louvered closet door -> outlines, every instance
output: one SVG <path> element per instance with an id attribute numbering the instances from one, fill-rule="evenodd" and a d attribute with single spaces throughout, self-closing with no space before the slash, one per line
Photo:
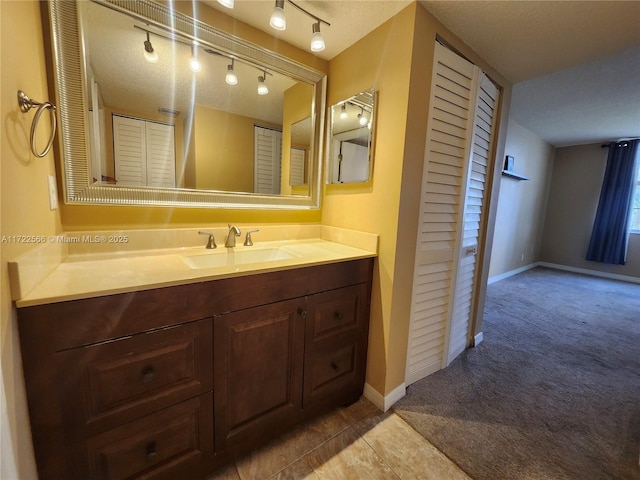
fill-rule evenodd
<path id="1" fill-rule="evenodd" d="M 492 150 L 495 125 L 495 111 L 497 107 L 499 91 L 483 72 L 481 74 L 474 118 L 473 141 L 469 166 L 470 171 L 467 183 L 466 198 L 463 214 L 463 222 L 461 245 L 458 256 L 458 263 L 452 315 L 448 344 L 447 365 L 470 345 L 470 323 L 474 310 L 477 273 L 476 262 L 480 246 L 482 221 L 484 217 L 484 194 Z"/>
<path id="2" fill-rule="evenodd" d="M 455 268 L 458 256 L 461 218 L 468 172 L 468 164 L 479 71 L 470 63 L 437 43 L 435 53 L 424 169 L 413 285 L 411 317 L 406 374 L 406 385 L 410 384 L 442 368 L 446 356 L 445 347 L 451 312 L 456 274 Z"/>

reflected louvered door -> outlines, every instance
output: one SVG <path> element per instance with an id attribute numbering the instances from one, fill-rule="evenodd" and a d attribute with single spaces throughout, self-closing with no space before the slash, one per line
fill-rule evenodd
<path id="1" fill-rule="evenodd" d="M 176 186 L 175 177 L 175 151 L 174 126 L 152 122 L 146 122 L 146 129 L 147 169 L 147 185 L 155 187 L 167 187 L 172 188 Z"/>
<path id="2" fill-rule="evenodd" d="M 429 117 L 422 186 L 419 223 L 415 262 L 406 375 L 406 385 L 410 384 L 442 368 L 447 355 L 446 346 L 452 309 L 456 270 L 462 228 L 461 223 L 468 172 L 471 133 L 473 129 L 476 95 L 479 71 L 475 66 L 444 47 L 436 43 L 431 91 Z"/>
<path id="3" fill-rule="evenodd" d="M 447 365 L 470 345 L 470 320 L 474 312 L 477 271 L 476 265 L 477 255 L 481 248 L 483 218 L 484 214 L 484 192 L 490 163 L 495 125 L 495 119 L 499 90 L 488 78 L 485 74 L 481 73 L 474 118 L 473 141 L 469 166 L 469 176 L 466 185 L 466 199 L 462 215 L 463 219 L 461 245 L 458 254 L 458 262 L 452 315 L 448 338 Z"/>
<path id="4" fill-rule="evenodd" d="M 254 126 L 254 193 L 275 194 L 280 194 L 281 156 L 282 132 L 257 126 Z"/>
<path id="5" fill-rule="evenodd" d="M 119 185 L 146 185 L 147 178 L 146 159 L 146 144 L 145 137 L 146 125 L 144 121 L 131 118 L 117 116 L 113 115 L 113 122 L 114 151 L 115 163 L 115 176 Z"/>

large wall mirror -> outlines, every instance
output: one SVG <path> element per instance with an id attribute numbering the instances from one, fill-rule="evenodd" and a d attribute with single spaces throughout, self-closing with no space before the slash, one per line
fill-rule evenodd
<path id="1" fill-rule="evenodd" d="M 61 121 L 60 132 L 66 203 L 305 209 L 319 207 L 322 133 L 326 75 L 151 1 L 100 0 L 84 1 L 54 0 L 49 5 L 58 107 Z M 304 159 L 296 150 L 304 149 Z"/>
<path id="2" fill-rule="evenodd" d="M 334 105 L 329 108 L 329 130 L 327 140 L 327 183 L 334 184 L 367 182 L 370 178 L 372 173 L 373 161 L 372 149 L 373 141 L 375 105 L 375 91 L 372 87 Z"/>

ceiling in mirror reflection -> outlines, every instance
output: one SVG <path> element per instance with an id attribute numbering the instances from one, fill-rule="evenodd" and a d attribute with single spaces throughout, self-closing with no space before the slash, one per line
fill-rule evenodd
<path id="1" fill-rule="evenodd" d="M 282 125 L 282 109 L 284 92 L 297 82 L 293 79 L 268 69 L 265 81 L 269 89 L 268 95 L 257 95 L 258 76 L 264 75 L 264 70 L 241 60 L 234 61 L 234 69 L 239 82 L 231 87 L 225 81 L 225 76 L 231 63 L 230 57 L 217 54 L 210 46 L 204 45 L 197 49 L 198 58 L 202 66 L 201 71 L 194 73 L 188 68 L 192 52 L 188 40 L 179 38 L 172 39 L 169 33 L 92 2 L 80 2 L 86 53 L 105 104 L 111 107 L 151 114 L 155 114 L 161 109 L 175 110 L 186 116 L 194 103 L 252 118 L 278 125 Z M 149 39 L 159 59 L 156 63 L 147 62 L 144 55 L 145 30 L 150 32 Z"/>

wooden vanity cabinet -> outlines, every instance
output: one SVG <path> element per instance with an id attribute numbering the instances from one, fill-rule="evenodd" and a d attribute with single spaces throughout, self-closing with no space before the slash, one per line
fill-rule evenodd
<path id="1" fill-rule="evenodd" d="M 298 423 L 332 408 L 358 400 L 364 385 L 373 258 L 359 260 L 41 305 L 18 309 L 20 338 L 34 447 L 40 479 L 200 479 L 219 466 Z"/>

